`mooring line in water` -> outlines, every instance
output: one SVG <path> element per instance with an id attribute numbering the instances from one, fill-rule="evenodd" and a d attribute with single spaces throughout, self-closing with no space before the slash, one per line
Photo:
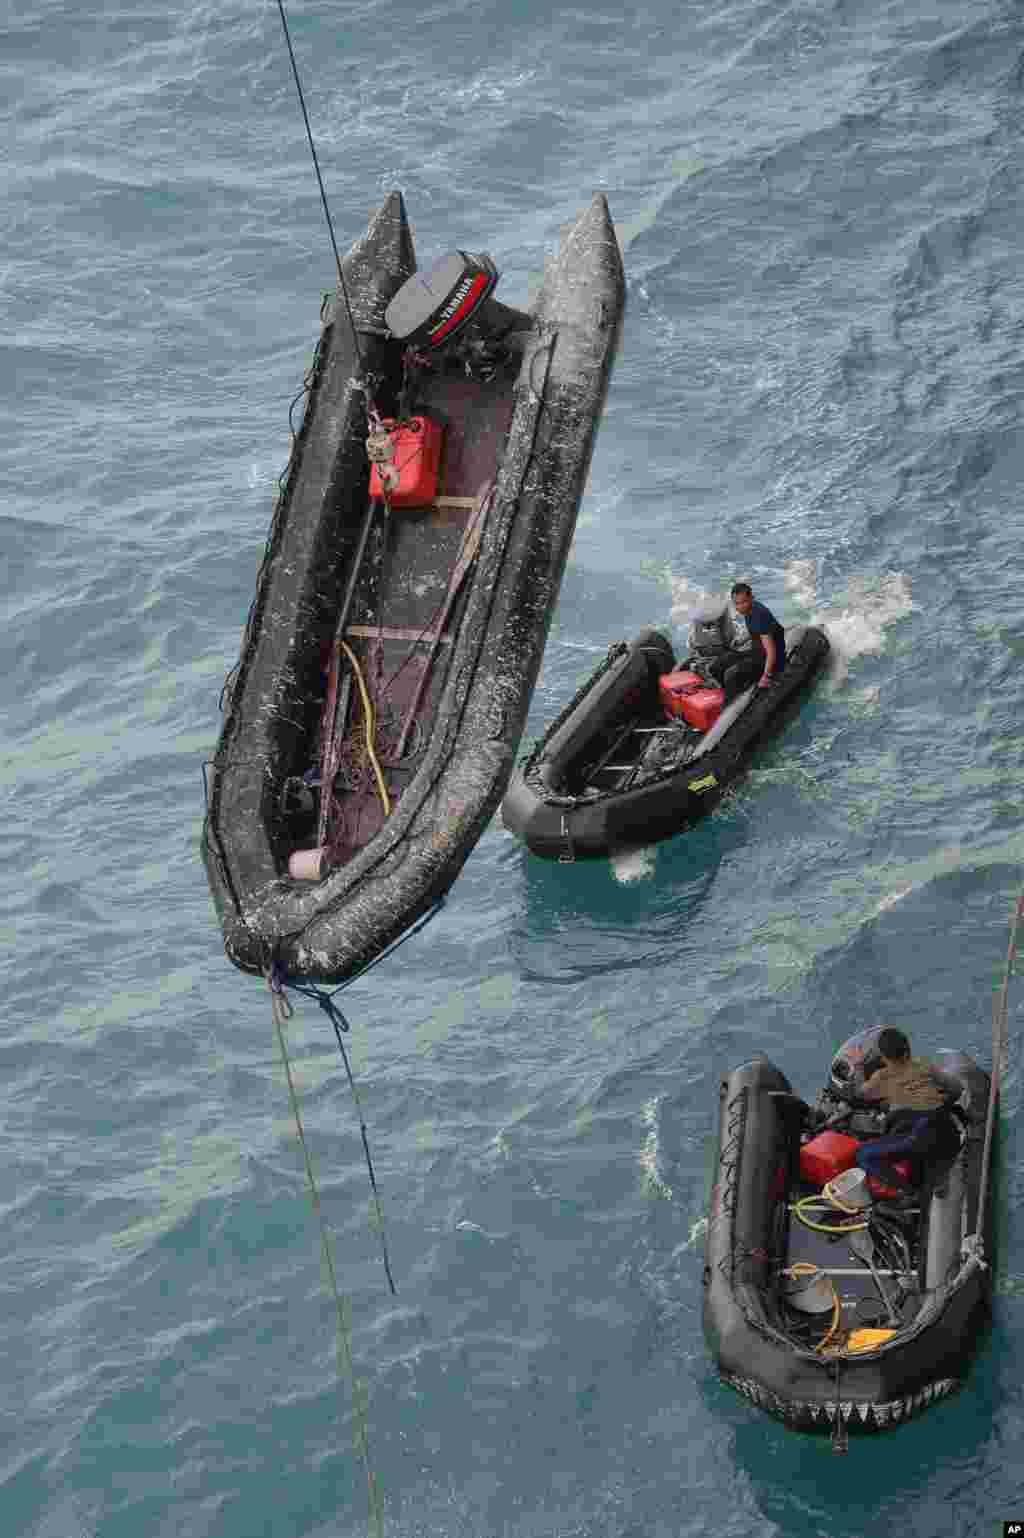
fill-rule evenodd
<path id="1" fill-rule="evenodd" d="M 319 163 L 302 85 L 294 52 L 283 0 L 277 0 L 277 3 L 301 108 L 312 158 L 337 269 L 340 289 L 348 316 L 360 377 L 363 372 L 363 359 L 343 272 L 342 265 Z"/>
<path id="2" fill-rule="evenodd" d="M 387 1246 L 383 1212 L 376 1180 L 359 1093 L 341 1034 L 350 1032 L 349 1022 L 330 996 L 314 988 L 298 987 L 297 991 L 315 999 L 331 1020 L 348 1079 L 359 1123 L 366 1163 L 373 1196 L 376 1220 L 375 1225 L 380 1236 L 383 1262 L 391 1293 L 396 1296 L 396 1289 L 391 1269 Z"/>
<path id="3" fill-rule="evenodd" d="M 369 1507 L 369 1531 L 377 1538 L 383 1538 L 383 1519 L 381 1493 L 370 1460 L 368 1418 L 368 1396 L 365 1382 L 356 1375 L 351 1336 L 351 1302 L 339 1290 L 331 1244 L 305 1136 L 284 1033 L 285 1022 L 292 1016 L 292 1007 L 282 989 L 276 984 L 272 974 L 268 974 L 267 981 L 271 994 L 273 1019 L 285 1072 L 292 1109 L 303 1154 L 313 1208 L 320 1230 L 322 1253 L 337 1314 L 338 1376 L 347 1375 L 351 1383 L 356 1430 L 355 1447 L 366 1474 Z"/>

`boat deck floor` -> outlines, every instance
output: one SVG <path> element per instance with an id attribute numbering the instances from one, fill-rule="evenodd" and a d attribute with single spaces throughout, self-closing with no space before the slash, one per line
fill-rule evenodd
<path id="1" fill-rule="evenodd" d="M 805 1184 L 791 1193 L 785 1264 L 788 1268 L 803 1262 L 812 1263 L 829 1276 L 839 1297 L 841 1309 L 841 1328 L 848 1329 L 868 1322 L 866 1315 L 879 1316 L 878 1322 L 885 1323 L 883 1305 L 869 1268 L 851 1249 L 843 1235 L 823 1232 L 809 1227 L 796 1216 L 792 1206 L 804 1197 L 817 1194 L 814 1187 Z M 820 1212 L 812 1206 L 803 1209 L 814 1222 L 831 1223 L 837 1220 L 836 1209 L 822 1199 Z M 897 1280 L 880 1257 L 876 1262 L 876 1268 L 893 1301 L 898 1302 Z M 904 1320 L 917 1309 L 913 1294 L 901 1311 Z"/>
<path id="2" fill-rule="evenodd" d="M 514 370 L 489 382 L 441 370 L 420 379 L 415 410 L 445 424 L 437 500 L 427 506 L 394 508 L 388 518 L 380 514 L 345 639 L 357 657 L 375 710 L 375 746 L 392 805 L 400 799 L 428 745 L 446 678 L 448 660 L 473 581 L 472 566 L 451 602 L 449 589 L 476 508 L 496 478 L 513 412 Z M 374 838 L 386 819 L 376 780 L 363 747 L 362 711 L 350 686 L 346 752 L 336 784 L 330 844 L 334 860 L 345 862 Z M 397 751 L 405 724 L 411 719 L 400 758 Z"/>

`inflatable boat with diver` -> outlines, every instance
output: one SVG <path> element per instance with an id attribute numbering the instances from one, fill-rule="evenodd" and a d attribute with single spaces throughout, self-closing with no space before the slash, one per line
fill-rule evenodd
<path id="1" fill-rule="evenodd" d="M 516 769 L 502 805 L 503 825 L 522 839 L 534 854 L 567 862 L 669 838 L 710 811 L 745 766 L 754 748 L 782 719 L 825 660 L 830 645 L 823 629 L 797 626 L 786 630 L 786 665 L 767 688 L 749 687 L 727 704 L 719 680 L 723 658 L 741 655 L 727 647 L 728 599 L 709 600 L 691 616 L 688 657 L 677 663 L 671 641 L 656 629 L 645 629 L 631 642 L 618 642 Z"/>
<path id="2" fill-rule="evenodd" d="M 990 1289 L 990 1173 L 998 1084 L 962 1051 L 948 1048 L 931 1057 L 931 1074 L 945 1095 L 945 1150 L 933 1161 L 903 1161 L 877 1177 L 854 1165 L 858 1147 L 884 1132 L 885 1112 L 850 1107 L 877 1064 L 878 1025 L 851 1037 L 834 1057 L 827 1082 L 813 1109 L 795 1095 L 783 1073 L 762 1055 L 738 1067 L 721 1083 L 719 1145 L 707 1234 L 704 1274 L 704 1326 L 720 1378 L 762 1409 L 794 1428 L 830 1431 L 840 1447 L 848 1430 L 878 1431 L 894 1427 L 956 1390 L 962 1382 L 988 1316 Z"/>
<path id="3" fill-rule="evenodd" d="M 513 766 L 570 544 L 619 335 L 625 292 L 621 255 L 604 196 L 598 194 L 565 236 L 529 311 L 514 310 L 493 298 L 499 273 L 490 257 L 454 250 L 419 272 L 402 196 L 395 192 L 344 261 L 306 386 L 306 406 L 275 511 L 237 664 L 225 685 L 223 726 L 208 776 L 203 855 L 228 957 L 242 970 L 283 979 L 340 982 L 368 964 L 446 893 L 500 800 Z"/>

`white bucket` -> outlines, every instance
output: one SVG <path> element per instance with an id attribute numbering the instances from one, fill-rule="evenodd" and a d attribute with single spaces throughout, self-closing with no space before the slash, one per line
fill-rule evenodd
<path id="1" fill-rule="evenodd" d="M 867 1175 L 861 1168 L 851 1168 L 834 1177 L 825 1188 L 825 1195 L 834 1198 L 846 1206 L 857 1208 L 865 1208 L 871 1205 L 872 1197 L 867 1185 Z"/>
<path id="2" fill-rule="evenodd" d="M 820 1314 L 832 1309 L 834 1302 L 834 1293 L 828 1278 L 821 1272 L 810 1274 L 802 1273 L 794 1277 L 787 1277 L 784 1290 L 787 1303 L 800 1312 L 811 1314 Z"/>

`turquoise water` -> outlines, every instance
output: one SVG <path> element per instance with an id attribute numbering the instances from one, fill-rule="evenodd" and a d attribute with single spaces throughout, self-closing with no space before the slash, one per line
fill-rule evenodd
<path id="1" fill-rule="evenodd" d="M 824 622 L 834 643 L 829 676 L 715 816 L 679 840 L 587 867 L 538 863 L 493 822 L 438 917 L 343 998 L 398 1291 L 386 1290 L 354 1109 L 327 1019 L 301 1000 L 287 1036 L 368 1404 L 366 1432 L 389 1535 L 524 1538 L 863 1538 L 980 1535 L 1024 1511 L 1021 1475 L 1020 1005 L 1014 984 L 1002 1109 L 995 1324 L 962 1394 L 890 1437 L 853 1443 L 845 1460 L 770 1423 L 715 1382 L 700 1331 L 701 1222 L 720 1073 L 763 1048 L 806 1095 L 818 1088 L 831 1047 L 868 1021 L 901 1023 L 921 1052 L 955 1043 L 990 1064 L 991 1011 L 1024 862 L 1024 603 L 1020 589 L 1023 349 L 1020 123 L 1024 19 L 1010 1 L 566 7 L 314 3 L 289 13 L 341 245 L 350 244 L 390 187 L 403 189 L 423 259 L 458 245 L 494 253 L 508 303 L 527 303 L 563 226 L 601 188 L 619 224 L 630 293 L 623 342 L 528 730 L 536 734 L 613 641 L 651 622 L 679 628 L 690 599 L 743 575 L 784 620 Z M 16 1 L 0 22 L 7 166 L 0 265 L 0 550 L 4 569 L 2 967 L 0 1528 L 15 1538 L 344 1538 L 369 1526 L 350 1384 L 336 1369 L 336 1329 L 265 992 L 224 960 L 198 856 L 203 765 L 217 737 L 220 681 L 234 662 L 332 260 L 274 6 L 209 3 L 168 10 Z"/>

